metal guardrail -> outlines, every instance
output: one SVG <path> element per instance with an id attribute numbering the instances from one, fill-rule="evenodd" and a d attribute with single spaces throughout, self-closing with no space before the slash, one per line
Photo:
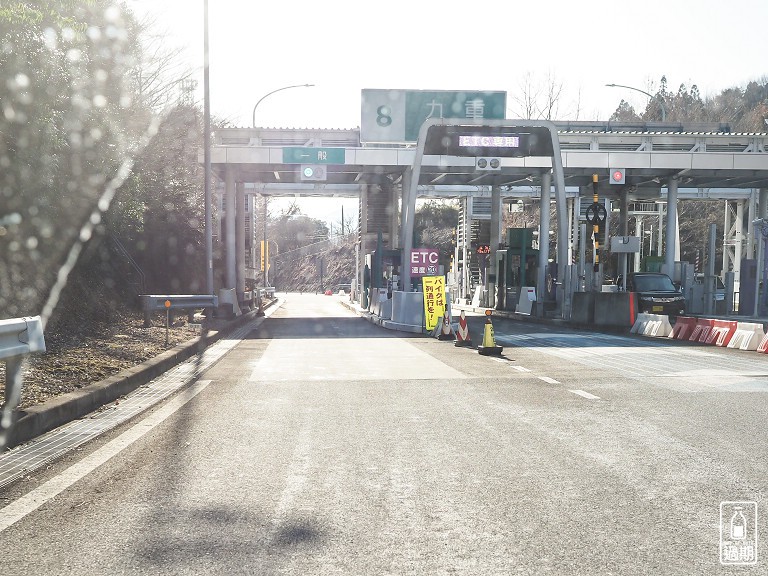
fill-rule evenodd
<path id="1" fill-rule="evenodd" d="M 7 445 L 8 433 L 13 423 L 13 413 L 19 402 L 22 390 L 21 367 L 23 358 L 29 354 L 46 351 L 42 322 L 40 316 L 4 320 L 0 320 L 0 361 L 4 361 L 6 365 L 5 399 L 0 412 L 0 451 L 4 450 Z"/>
<path id="2" fill-rule="evenodd" d="M 140 298 L 144 312 L 144 326 L 147 327 L 151 326 L 151 316 L 153 312 L 162 311 L 167 309 L 176 310 L 186 310 L 191 317 L 194 313 L 194 309 L 207 308 L 216 308 L 218 305 L 218 297 L 215 295 L 140 295 Z"/>

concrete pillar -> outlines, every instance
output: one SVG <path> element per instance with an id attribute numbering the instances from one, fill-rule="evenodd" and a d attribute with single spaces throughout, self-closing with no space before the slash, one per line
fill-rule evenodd
<path id="1" fill-rule="evenodd" d="M 410 252 L 413 246 L 413 236 L 418 182 L 422 157 L 417 157 L 413 163 L 418 169 L 416 170 L 412 167 L 405 170 L 403 184 L 403 199 L 401 209 L 401 225 L 400 229 L 401 239 L 401 244 L 403 251 L 403 258 L 405 265 L 402 270 L 402 277 L 404 282 L 403 291 L 411 292 L 411 282 L 410 267 L 407 265 L 410 257 Z"/>
<path id="2" fill-rule="evenodd" d="M 709 227 L 706 274 L 705 275 L 705 314 L 709 315 L 714 313 L 714 289 L 716 238 L 716 224 L 711 223 Z"/>
<path id="3" fill-rule="evenodd" d="M 625 188 L 621 193 L 620 200 L 620 221 L 619 230 L 621 236 L 628 236 L 628 232 L 629 228 L 628 223 L 628 192 Z M 626 286 L 626 280 L 628 272 L 628 262 L 629 254 L 625 253 L 621 253 L 619 256 L 619 272 L 622 277 L 622 286 Z"/>
<path id="4" fill-rule="evenodd" d="M 236 262 L 235 258 L 236 249 L 235 226 L 236 215 L 235 194 L 234 167 L 227 165 L 225 172 L 224 210 L 225 214 L 225 258 L 226 262 L 225 271 L 226 289 L 235 289 L 237 284 L 236 275 Z"/>
<path id="5" fill-rule="evenodd" d="M 238 302 L 242 302 L 245 289 L 245 191 L 243 182 L 236 182 L 236 189 L 235 224 L 236 248 L 235 252 L 236 268 L 236 283 L 235 285 Z"/>
<path id="6" fill-rule="evenodd" d="M 579 208 L 578 198 L 567 198 L 570 238 L 568 244 L 568 260 L 567 264 L 571 265 L 574 261 L 574 254 L 577 252 L 578 248 L 577 244 L 579 236 L 578 223 L 579 225 L 578 214 L 578 206 Z"/>
<path id="7" fill-rule="evenodd" d="M 362 307 L 367 301 L 367 294 L 363 299 L 365 277 L 364 273 L 365 265 L 365 258 L 367 254 L 368 214 L 367 210 L 368 196 L 368 183 L 363 183 L 360 188 L 359 230 L 360 244 L 359 250 L 360 254 L 359 267 L 359 293 L 361 297 L 359 301 Z"/>
<path id="8" fill-rule="evenodd" d="M 674 262 L 678 251 L 677 244 L 677 208 L 678 186 L 678 178 L 672 177 L 668 184 L 667 207 L 666 234 L 667 242 L 665 256 L 665 266 L 669 275 L 673 277 L 674 271 Z"/>
<path id="9" fill-rule="evenodd" d="M 733 270 L 735 277 L 739 277 L 740 267 L 742 258 L 744 210 L 745 204 L 745 200 L 740 200 L 736 201 L 736 209 L 734 214 L 733 206 L 727 199 L 725 202 L 725 213 L 723 237 L 723 248 L 722 277 L 725 278 L 725 273 Z"/>
<path id="10" fill-rule="evenodd" d="M 470 258 L 471 224 L 469 216 L 470 212 L 470 202 L 468 197 L 464 197 L 461 201 L 463 203 L 462 230 L 463 228 L 462 257 L 463 266 L 462 275 L 462 287 L 463 293 L 461 297 L 471 298 L 470 286 L 471 282 L 471 272 L 469 258 Z"/>
<path id="11" fill-rule="evenodd" d="M 544 302 L 546 291 L 546 274 L 549 257 L 550 204 L 551 192 L 551 173 L 547 171 L 541 174 L 540 228 L 539 237 L 539 254 L 537 280 L 536 293 L 537 291 L 537 315 L 542 318 L 544 314 Z"/>
<path id="12" fill-rule="evenodd" d="M 658 214 L 657 239 L 657 243 L 656 256 L 662 256 L 663 252 L 664 224 L 665 205 L 660 203 L 661 204 L 657 204 Z M 648 255 L 652 255 L 652 250 L 649 244 L 649 250 Z M 651 231 L 653 228 L 651 225 Z"/>
<path id="13" fill-rule="evenodd" d="M 643 254 L 644 244 L 644 221 L 642 216 L 636 216 L 635 234 L 639 237 L 641 250 L 634 255 L 634 272 L 640 272 L 641 258 Z"/>
<path id="14" fill-rule="evenodd" d="M 391 184 L 389 185 L 390 197 L 389 207 L 390 213 L 389 234 L 390 248 L 394 249 L 400 246 L 399 231 L 399 216 L 400 194 L 400 185 Z"/>
<path id="15" fill-rule="evenodd" d="M 752 189 L 750 193 L 750 198 L 748 202 L 747 233 L 744 256 L 748 259 L 752 259 L 754 256 L 755 241 L 754 230 L 754 226 L 753 222 L 757 216 L 757 204 L 759 191 L 756 189 Z"/>
<path id="16" fill-rule="evenodd" d="M 588 291 L 588 286 L 586 280 L 586 267 L 587 245 L 587 226 L 583 222 L 580 226 L 580 232 L 579 236 L 580 240 L 579 247 L 579 261 L 578 265 L 579 287 L 579 291 Z"/>
<path id="17" fill-rule="evenodd" d="M 251 256 L 250 267 L 255 275 L 256 263 L 256 233 L 255 229 L 256 223 L 256 195 L 250 195 L 250 234 Z"/>

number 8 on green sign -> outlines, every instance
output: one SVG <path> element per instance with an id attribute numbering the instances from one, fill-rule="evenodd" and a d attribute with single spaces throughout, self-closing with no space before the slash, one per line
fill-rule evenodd
<path id="1" fill-rule="evenodd" d="M 388 105 L 382 105 L 377 108 L 377 121 L 376 119 L 378 125 L 384 127 L 390 126 L 392 123 L 391 111 Z"/>

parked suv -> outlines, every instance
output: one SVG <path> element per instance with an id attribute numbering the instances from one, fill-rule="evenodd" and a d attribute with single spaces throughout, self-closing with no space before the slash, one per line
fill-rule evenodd
<path id="1" fill-rule="evenodd" d="M 628 278 L 627 291 L 638 293 L 639 311 L 654 314 L 664 314 L 672 316 L 684 315 L 685 311 L 685 298 L 680 289 L 676 287 L 668 275 L 660 273 L 643 272 L 630 274 Z"/>

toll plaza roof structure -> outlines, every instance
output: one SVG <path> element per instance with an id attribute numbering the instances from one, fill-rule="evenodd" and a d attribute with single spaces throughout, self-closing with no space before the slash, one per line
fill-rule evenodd
<path id="1" fill-rule="evenodd" d="M 768 133 L 731 133 L 727 124 L 576 122 L 554 122 L 558 132 L 566 186 L 570 188 L 590 186 L 595 173 L 599 175 L 602 195 L 627 190 L 631 200 L 658 199 L 662 188 L 672 178 L 677 178 L 681 198 L 741 198 L 747 189 L 768 188 Z M 258 194 L 294 196 L 357 196 L 360 184 L 385 180 L 397 184 L 413 164 L 416 147 L 409 145 L 366 145 L 361 143 L 359 129 L 308 129 L 226 128 L 215 131 L 211 151 L 211 164 L 214 171 L 223 181 L 227 167 L 235 171 L 234 180 L 255 183 Z M 477 171 L 474 158 L 425 154 L 418 183 L 420 197 L 459 197 L 496 186 L 513 196 L 536 183 L 542 172 L 551 169 L 551 159 L 546 157 L 500 158 L 500 168 L 495 171 Z M 301 166 L 321 163 L 324 167 L 324 180 L 312 182 L 301 179 Z M 611 172 L 617 169 L 623 170 L 623 185 L 608 185 Z M 324 153 L 320 158 L 311 154 Z"/>

